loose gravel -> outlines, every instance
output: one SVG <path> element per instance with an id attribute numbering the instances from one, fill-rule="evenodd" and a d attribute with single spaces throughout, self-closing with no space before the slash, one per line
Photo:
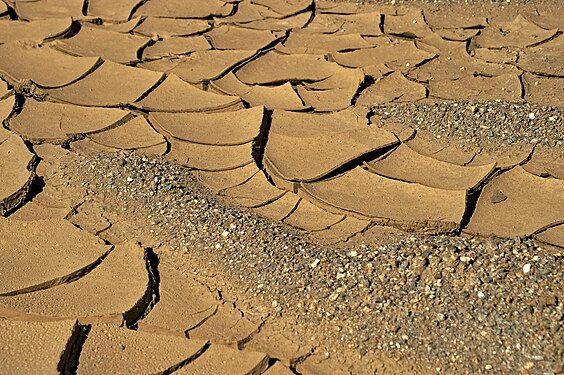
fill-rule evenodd
<path id="1" fill-rule="evenodd" d="M 438 236 L 398 235 L 382 243 L 356 241 L 345 246 L 321 246 L 283 225 L 258 217 L 248 210 L 231 206 L 199 185 L 188 170 L 162 160 L 147 158 L 131 153 L 92 156 L 77 156 L 78 160 L 63 165 L 61 171 L 69 180 L 70 186 L 82 189 L 87 197 L 103 199 L 106 205 L 129 217 L 146 218 L 156 239 L 190 255 L 197 252 L 239 285 L 247 296 L 256 296 L 257 302 L 270 306 L 274 314 L 284 314 L 325 332 L 332 340 L 362 353 L 382 351 L 408 358 L 435 371 L 461 373 L 516 373 L 520 371 L 542 374 L 555 374 L 563 372 L 564 344 L 564 253 L 527 238 L 506 239 Z"/>
<path id="2" fill-rule="evenodd" d="M 562 108 L 556 107 L 547 107 L 526 103 L 515 103 L 500 101 L 467 101 L 424 103 L 406 103 L 381 105 L 373 108 L 374 114 L 381 117 L 383 123 L 388 122 L 394 122 L 408 125 L 419 131 L 430 133 L 439 138 L 452 140 L 486 149 L 497 148 L 501 146 L 538 144 L 560 150 L 564 150 L 564 114 Z"/>

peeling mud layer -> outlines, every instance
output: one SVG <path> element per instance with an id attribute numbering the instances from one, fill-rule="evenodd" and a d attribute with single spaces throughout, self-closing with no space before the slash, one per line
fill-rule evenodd
<path id="1" fill-rule="evenodd" d="M 317 374 L 322 373 L 520 373 L 561 374 L 563 370 L 564 127 L 564 8 L 560 1 L 403 1 L 329 2 L 321 0 L 87 0 L 4 1 L 0 1 L 0 319 L 0 348 L 9 348 L 9 360 L 0 362 L 0 372 L 119 373 Z M 32 345 L 39 340 L 50 343 L 45 349 Z"/>

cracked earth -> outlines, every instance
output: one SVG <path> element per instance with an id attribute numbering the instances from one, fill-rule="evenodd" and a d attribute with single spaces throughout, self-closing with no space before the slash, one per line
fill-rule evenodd
<path id="1" fill-rule="evenodd" d="M 564 117 L 564 6 L 555 0 L 473 1 L 378 1 L 357 3 L 304 0 L 0 0 L 0 373 L 119 374 L 365 374 L 495 373 L 558 374 L 564 373 Z"/>

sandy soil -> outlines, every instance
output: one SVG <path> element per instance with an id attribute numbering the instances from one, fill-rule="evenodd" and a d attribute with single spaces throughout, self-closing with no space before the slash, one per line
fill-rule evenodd
<path id="1" fill-rule="evenodd" d="M 0 295 L 0 370 L 6 373 L 200 373 L 205 374 L 524 373 L 557 374 L 563 373 L 564 271 L 564 80 L 564 9 L 558 1 L 413 1 L 331 2 L 307 0 L 171 1 L 42 0 L 35 2 L 16 2 L 0 1 Z"/>

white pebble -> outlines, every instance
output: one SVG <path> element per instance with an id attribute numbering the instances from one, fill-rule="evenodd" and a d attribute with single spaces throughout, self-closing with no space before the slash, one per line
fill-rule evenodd
<path id="1" fill-rule="evenodd" d="M 534 120 L 535 119 L 535 115 L 534 112 L 530 112 L 528 115 L 528 116 L 530 120 Z"/>
<path id="2" fill-rule="evenodd" d="M 311 268 L 315 268 L 320 262 L 320 260 L 318 259 L 316 259 L 310 264 Z"/>
<path id="3" fill-rule="evenodd" d="M 226 230 L 224 230 L 221 234 L 221 236 L 225 238 L 229 236 L 230 232 Z"/>
<path id="4" fill-rule="evenodd" d="M 483 292 L 479 291 L 478 292 L 478 297 L 482 299 L 485 298 L 485 294 Z"/>
<path id="5" fill-rule="evenodd" d="M 531 267 L 532 267 L 530 263 L 528 263 L 523 266 L 523 273 L 527 274 L 528 273 L 531 271 Z"/>
<path id="6" fill-rule="evenodd" d="M 126 180 L 128 182 L 132 182 L 134 179 L 130 177 L 127 177 Z"/>

